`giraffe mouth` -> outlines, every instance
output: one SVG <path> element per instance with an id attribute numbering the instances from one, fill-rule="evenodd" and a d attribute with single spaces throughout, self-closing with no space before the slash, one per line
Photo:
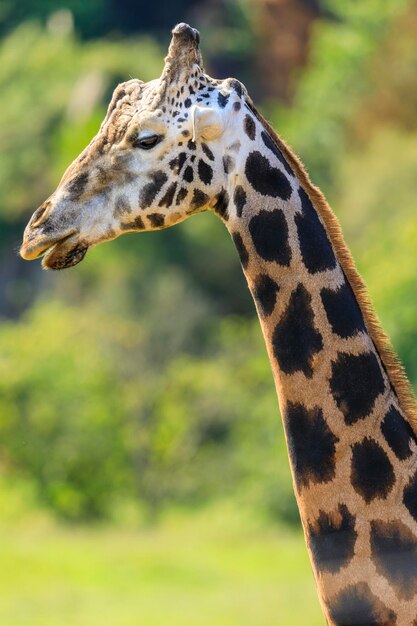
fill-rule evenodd
<path id="1" fill-rule="evenodd" d="M 42 262 L 43 268 L 56 270 L 65 269 L 74 266 L 83 260 L 88 250 L 89 245 L 84 241 L 77 240 L 74 236 L 75 230 L 65 236 L 55 240 L 28 242 L 24 241 L 20 251 L 21 256 L 26 260 L 32 260 L 43 257 Z"/>

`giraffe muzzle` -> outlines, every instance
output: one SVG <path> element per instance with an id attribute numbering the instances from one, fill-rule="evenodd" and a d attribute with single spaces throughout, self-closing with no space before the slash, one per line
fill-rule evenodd
<path id="1" fill-rule="evenodd" d="M 42 266 L 46 269 L 64 269 L 74 266 L 84 258 L 89 246 L 86 241 L 82 241 L 77 237 L 78 231 L 74 229 L 64 234 L 54 237 L 40 234 L 34 237 L 33 231 L 25 232 L 24 240 L 20 250 L 21 257 L 26 260 L 32 260 L 43 257 Z"/>

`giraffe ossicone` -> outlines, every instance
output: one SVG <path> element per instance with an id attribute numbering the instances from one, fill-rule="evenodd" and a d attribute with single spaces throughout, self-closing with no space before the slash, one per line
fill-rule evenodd
<path id="1" fill-rule="evenodd" d="M 311 182 L 297 158 L 257 111 L 242 84 L 236 79 L 214 80 L 203 71 L 198 32 L 184 23 L 175 27 L 161 79 L 146 83 L 133 79 L 116 87 L 105 118 L 96 137 L 66 171 L 55 192 L 34 214 L 25 230 L 21 253 L 26 260 L 43 256 L 44 268 L 61 269 L 78 264 L 91 247 L 130 231 L 144 231 L 169 227 L 202 210 L 212 210 L 221 218 L 231 234 L 258 311 L 279 396 L 297 500 L 321 602 L 329 625 L 409 626 L 417 623 L 417 422 L 414 399 L 401 366 L 378 323 L 335 218 L 319 190 Z"/>

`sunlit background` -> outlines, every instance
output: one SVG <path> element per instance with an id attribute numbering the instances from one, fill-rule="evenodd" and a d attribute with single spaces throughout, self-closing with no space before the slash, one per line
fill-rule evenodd
<path id="1" fill-rule="evenodd" d="M 185 20 L 200 30 L 207 72 L 218 78 L 235 76 L 244 82 L 260 110 L 299 154 L 333 206 L 383 322 L 415 385 L 417 381 L 417 3 L 404 0 L 179 0 L 1 0 L 0 9 L 0 625 L 8 626 L 311 626 L 323 625 L 291 486 L 286 451 L 273 383 L 255 312 L 228 232 L 212 214 L 200 215 L 168 231 L 129 235 L 91 251 L 81 265 L 61 273 L 42 272 L 39 262 L 24 263 L 17 254 L 24 226 L 31 214 L 54 189 L 65 168 L 96 133 L 115 84 L 134 76 L 148 81 L 160 75 L 172 25 Z"/>

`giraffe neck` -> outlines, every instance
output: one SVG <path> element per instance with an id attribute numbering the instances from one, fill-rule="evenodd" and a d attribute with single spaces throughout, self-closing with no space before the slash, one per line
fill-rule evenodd
<path id="1" fill-rule="evenodd" d="M 248 110 L 242 123 L 248 139 L 235 165 L 228 192 L 233 201 L 223 217 L 237 248 L 248 284 L 255 301 L 275 380 L 283 419 L 296 497 L 319 592 L 329 624 L 417 624 L 417 561 L 417 442 L 369 326 L 369 316 L 361 308 L 339 255 L 298 171 L 286 161 L 268 127 Z"/>

